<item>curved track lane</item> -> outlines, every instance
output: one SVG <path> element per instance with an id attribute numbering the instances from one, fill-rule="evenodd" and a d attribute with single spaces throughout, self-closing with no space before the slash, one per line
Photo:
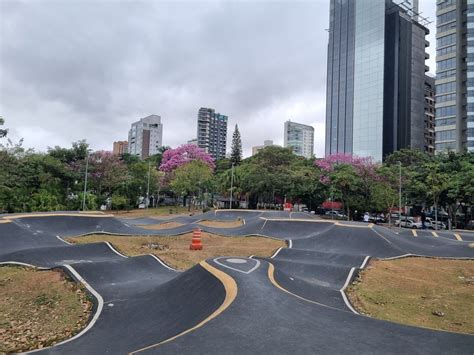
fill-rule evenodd
<path id="1" fill-rule="evenodd" d="M 10 217 L 0 216 L 0 263 L 11 262 L 30 264 L 45 268 L 62 267 L 74 277 L 87 283 L 98 295 L 96 318 L 87 331 L 74 339 L 41 352 L 59 354 L 194 353 L 354 353 L 472 353 L 474 346 L 473 336 L 410 327 L 364 317 L 353 313 L 343 291 L 359 269 L 363 268 L 369 258 L 395 258 L 405 255 L 421 255 L 435 257 L 474 258 L 474 249 L 469 246 L 473 234 L 466 232 L 461 233 L 421 231 L 404 230 L 400 233 L 384 227 L 354 223 L 325 221 L 304 213 L 223 210 L 195 216 L 188 216 L 164 220 L 121 220 L 105 215 L 57 213 Z M 175 271 L 156 258 L 148 255 L 127 258 L 120 254 L 108 243 L 69 245 L 60 237 L 96 233 L 105 233 L 129 235 L 177 235 L 191 231 L 199 220 L 232 220 L 243 219 L 246 223 L 236 228 L 214 228 L 201 226 L 202 230 L 231 237 L 257 235 L 286 240 L 289 247 L 278 250 L 271 258 L 263 259 L 235 257 L 214 258 L 183 272 Z M 156 231 L 139 228 L 136 224 L 151 224 L 176 220 L 185 225 L 177 228 Z"/>

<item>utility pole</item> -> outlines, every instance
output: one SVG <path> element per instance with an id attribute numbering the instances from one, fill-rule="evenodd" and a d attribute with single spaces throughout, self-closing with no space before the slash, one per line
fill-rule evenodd
<path id="1" fill-rule="evenodd" d="M 231 180 L 230 203 L 230 209 L 232 209 L 233 192 L 233 188 L 234 172 L 234 164 L 236 163 L 232 163 L 231 172 Z"/>
<path id="2" fill-rule="evenodd" d="M 150 178 L 151 164 L 151 160 L 149 160 L 148 172 L 147 187 L 147 197 L 146 206 L 147 210 L 149 206 L 149 201 L 150 201 L 149 197 L 150 183 Z"/>
<path id="3" fill-rule="evenodd" d="M 402 196 L 402 165 L 401 161 L 398 161 L 399 165 L 399 229 L 401 232 L 401 221 L 402 223 L 401 216 Z"/>
<path id="4" fill-rule="evenodd" d="M 85 211 L 86 205 L 86 196 L 87 188 L 88 172 L 89 154 L 87 151 L 86 164 L 85 175 L 84 190 L 83 195 L 82 210 Z"/>

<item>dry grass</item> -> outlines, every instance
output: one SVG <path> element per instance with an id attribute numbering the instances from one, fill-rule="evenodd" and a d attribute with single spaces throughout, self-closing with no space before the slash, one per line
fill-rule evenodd
<path id="1" fill-rule="evenodd" d="M 360 276 L 348 290 L 348 295 L 353 305 L 361 312 L 376 318 L 388 320 L 399 323 L 441 330 L 474 334 L 474 260 L 455 260 L 423 258 L 405 258 L 388 261 L 377 260 L 370 263 L 369 267 L 361 272 Z"/>
<path id="2" fill-rule="evenodd" d="M 199 214 L 202 212 L 199 210 L 189 212 L 187 207 L 183 207 L 181 206 L 177 207 L 173 206 L 168 207 L 163 207 L 144 209 L 135 209 L 127 211 L 107 211 L 116 216 L 122 218 L 137 218 L 142 217 L 165 216 L 174 216 L 178 214 L 185 214 L 189 215 L 191 213 L 195 214 Z"/>
<path id="3" fill-rule="evenodd" d="M 166 222 L 158 224 L 142 225 L 138 225 L 139 228 L 150 230 L 156 230 L 167 229 L 176 228 L 182 226 L 183 224 L 176 222 Z"/>
<path id="4" fill-rule="evenodd" d="M 92 235 L 69 238 L 67 240 L 74 243 L 90 243 L 108 241 L 122 253 L 131 256 L 147 254 L 153 254 L 161 258 L 166 262 L 176 268 L 184 270 L 189 268 L 205 259 L 218 256 L 248 256 L 252 255 L 264 257 L 271 256 L 276 249 L 286 246 L 283 241 L 260 237 L 224 237 L 203 232 L 202 236 L 203 250 L 194 251 L 189 249 L 192 237 L 192 233 L 179 236 L 134 236 L 130 237 L 103 235 Z"/>
<path id="5" fill-rule="evenodd" d="M 227 221 L 220 221 L 202 220 L 204 221 L 199 221 L 198 224 L 205 226 L 219 228 L 234 228 L 243 225 L 243 223 L 241 220 Z"/>
<path id="6" fill-rule="evenodd" d="M 1 266 L 0 274 L 0 352 L 17 352 L 46 347 L 68 338 L 79 332 L 88 322 L 92 306 L 87 294 L 80 285 L 67 280 L 64 273 L 58 270 L 44 271 L 38 271 L 31 268 L 12 266 Z"/>

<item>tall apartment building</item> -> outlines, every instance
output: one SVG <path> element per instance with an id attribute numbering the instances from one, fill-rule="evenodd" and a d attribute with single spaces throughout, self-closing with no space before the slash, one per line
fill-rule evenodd
<path id="1" fill-rule="evenodd" d="M 163 126 L 161 122 L 161 117 L 157 115 L 151 115 L 132 123 L 128 136 L 128 149 L 130 154 L 139 156 L 141 159 L 145 159 L 152 155 L 157 154 L 162 146 L 162 142 Z"/>
<path id="2" fill-rule="evenodd" d="M 198 112 L 197 143 L 198 146 L 210 154 L 213 158 L 217 160 L 225 158 L 226 154 L 227 134 L 227 125 L 228 117 L 219 113 L 216 113 L 214 109 L 208 108 L 200 108 Z"/>
<path id="3" fill-rule="evenodd" d="M 424 39 L 429 30 L 417 21 L 417 0 L 411 1 L 409 8 L 404 1 L 400 6 L 390 0 L 359 0 L 349 1 L 331 0 L 327 77 L 326 118 L 326 155 L 337 153 L 345 153 L 371 157 L 380 162 L 387 155 L 402 148 L 413 148 L 424 149 L 425 95 L 424 91 L 425 73 L 429 68 L 424 65 L 428 55 L 425 50 L 429 43 Z"/>
<path id="4" fill-rule="evenodd" d="M 436 114 L 435 105 L 435 78 L 431 77 L 427 75 L 425 78 L 425 139 L 424 144 L 426 153 L 433 155 L 435 151 L 435 112 Z"/>
<path id="5" fill-rule="evenodd" d="M 437 0 L 437 46 L 436 59 L 437 65 L 436 88 L 436 151 L 452 150 L 458 152 L 467 151 L 474 151 L 474 0 Z"/>
<path id="6" fill-rule="evenodd" d="M 252 156 L 257 154 L 258 152 L 266 147 L 271 146 L 273 146 L 273 140 L 264 140 L 264 144 L 259 146 L 253 146 L 252 149 Z"/>
<path id="7" fill-rule="evenodd" d="M 128 141 L 115 141 L 117 142 L 113 142 L 113 154 L 116 155 L 122 155 L 126 153 L 128 153 Z"/>
<path id="8" fill-rule="evenodd" d="M 306 158 L 311 158 L 314 154 L 314 128 L 311 126 L 294 122 L 289 121 L 284 122 L 284 147 L 292 147 L 293 151 L 296 155 L 302 156 Z"/>

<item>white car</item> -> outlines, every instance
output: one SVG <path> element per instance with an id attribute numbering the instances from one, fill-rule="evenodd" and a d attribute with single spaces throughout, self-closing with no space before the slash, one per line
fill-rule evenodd
<path id="1" fill-rule="evenodd" d="M 401 226 L 402 227 L 416 229 L 421 229 L 422 227 L 422 223 L 420 222 L 416 222 L 413 217 L 402 217 Z M 396 220 L 395 223 L 396 227 L 400 225 L 400 220 Z"/>
<path id="2" fill-rule="evenodd" d="M 425 223 L 426 228 L 431 229 L 438 229 L 436 230 L 446 229 L 446 224 L 442 222 L 439 221 L 437 222 L 438 228 L 436 228 L 436 221 L 430 217 L 427 217 Z"/>
<path id="3" fill-rule="evenodd" d="M 341 212 L 330 210 L 332 211 L 328 211 L 324 214 L 327 216 L 329 216 L 339 218 L 344 218 L 348 217 L 344 214 L 340 213 Z"/>

